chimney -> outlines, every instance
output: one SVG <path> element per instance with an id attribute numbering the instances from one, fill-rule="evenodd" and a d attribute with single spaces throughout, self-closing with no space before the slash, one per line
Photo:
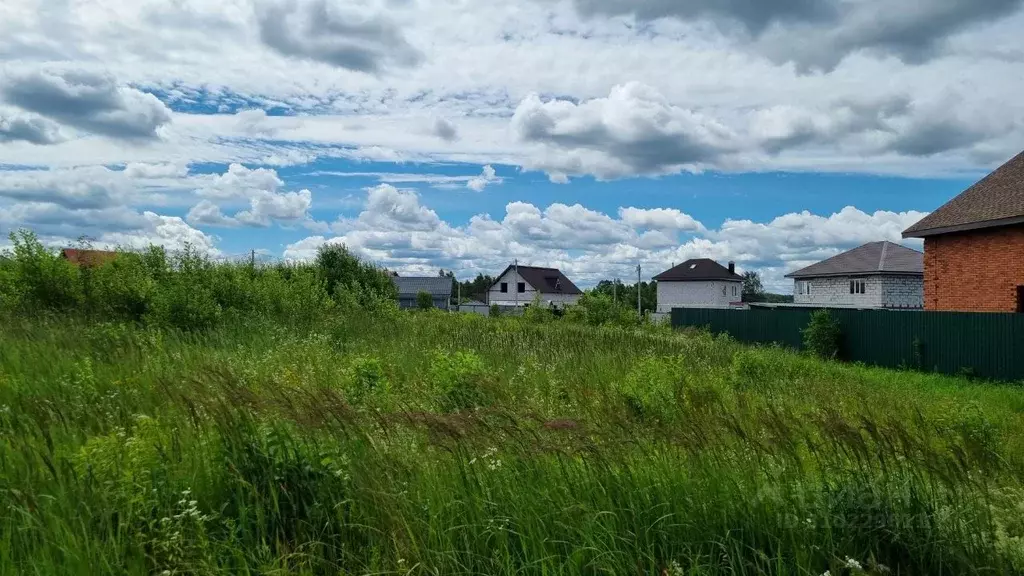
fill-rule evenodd
<path id="1" fill-rule="evenodd" d="M 728 264 L 728 269 L 730 273 L 731 274 L 735 274 L 735 262 L 731 260 Z"/>

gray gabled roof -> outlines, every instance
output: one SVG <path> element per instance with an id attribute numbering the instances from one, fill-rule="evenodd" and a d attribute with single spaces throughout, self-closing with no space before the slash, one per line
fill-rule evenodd
<path id="1" fill-rule="evenodd" d="M 536 291 L 543 294 L 581 295 L 582 291 L 563 273 L 558 269 L 526 266 L 518 265 L 517 270 L 519 275 Z M 500 279 L 516 266 L 509 266 L 496 278 L 495 285 L 499 283 Z"/>
<path id="2" fill-rule="evenodd" d="M 991 227 L 1024 223 L 1024 151 L 1001 166 L 993 172 L 903 232 L 903 237 L 924 237 L 940 234 L 965 231 Z"/>
<path id="3" fill-rule="evenodd" d="M 415 297 L 421 292 L 426 292 L 437 298 L 450 298 L 452 289 L 452 279 L 449 277 L 392 277 L 393 282 L 397 288 L 399 293 L 399 297 Z"/>
<path id="4" fill-rule="evenodd" d="M 785 277 L 798 279 L 805 278 L 836 276 L 890 274 L 897 275 L 923 275 L 923 253 L 888 241 L 870 243 L 840 254 L 789 274 Z"/>
<path id="5" fill-rule="evenodd" d="M 675 281 L 705 281 L 720 280 L 741 282 L 743 278 L 711 259 L 692 259 L 659 274 L 652 279 L 658 282 Z"/>

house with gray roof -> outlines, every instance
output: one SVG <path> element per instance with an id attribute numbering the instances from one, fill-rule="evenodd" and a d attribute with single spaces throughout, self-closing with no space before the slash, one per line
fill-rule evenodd
<path id="1" fill-rule="evenodd" d="M 710 259 L 692 259 L 654 276 L 653 280 L 657 282 L 657 314 L 669 314 L 673 308 L 728 308 L 742 305 L 742 293 L 743 277 L 735 273 L 735 264 L 730 261 L 726 267 Z"/>
<path id="2" fill-rule="evenodd" d="M 418 307 L 418 296 L 420 292 L 429 293 L 432 297 L 434 308 L 445 310 L 449 310 L 452 291 L 452 279 L 448 277 L 407 277 L 393 276 L 392 280 L 398 291 L 398 298 L 399 306 L 404 309 L 413 309 Z"/>
<path id="3" fill-rule="evenodd" d="M 516 307 L 520 308 L 528 306 L 537 298 L 545 305 L 559 308 L 577 303 L 583 293 L 567 276 L 558 269 L 516 265 L 510 265 L 497 278 L 488 293 L 488 304 L 504 307 Z"/>
<path id="4" fill-rule="evenodd" d="M 809 305 L 840 308 L 921 309 L 924 304 L 924 253 L 891 242 L 883 241 L 869 243 L 791 273 L 786 277 L 794 279 L 794 304 L 799 305 Z"/>

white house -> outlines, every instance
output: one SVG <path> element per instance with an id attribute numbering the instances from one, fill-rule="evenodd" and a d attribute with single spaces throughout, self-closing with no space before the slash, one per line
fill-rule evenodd
<path id="1" fill-rule="evenodd" d="M 512 265 L 500 274 L 488 292 L 488 301 L 489 305 L 525 307 L 531 304 L 539 294 L 542 303 L 559 307 L 576 303 L 583 294 L 559 269 Z"/>
<path id="2" fill-rule="evenodd" d="M 924 253 L 890 242 L 872 242 L 786 275 L 794 280 L 794 303 L 800 305 L 819 305 L 825 307 L 915 309 L 924 308 L 923 265 Z"/>
<path id="3" fill-rule="evenodd" d="M 689 260 L 652 278 L 657 282 L 657 310 L 659 314 L 670 313 L 673 308 L 727 308 L 741 304 L 743 278 L 735 273 L 735 265 L 731 261 L 727 268 L 710 259 L 695 259 Z"/>

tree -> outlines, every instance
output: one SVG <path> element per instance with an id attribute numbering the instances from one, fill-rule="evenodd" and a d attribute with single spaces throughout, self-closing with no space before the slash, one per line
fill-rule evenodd
<path id="1" fill-rule="evenodd" d="M 432 295 L 428 292 L 424 291 L 417 292 L 417 305 L 420 310 L 428 310 L 433 308 L 433 299 Z"/>
<path id="2" fill-rule="evenodd" d="M 743 296 L 760 296 L 764 294 L 764 288 L 759 273 L 755 271 L 748 271 L 743 274 Z"/>
<path id="3" fill-rule="evenodd" d="M 397 289 L 393 283 L 389 273 L 369 263 L 363 262 L 343 245 L 335 244 L 325 244 L 319 248 L 316 259 L 316 264 L 319 274 L 331 296 L 347 290 L 353 290 L 362 298 L 379 297 L 393 300 L 397 298 Z"/>

